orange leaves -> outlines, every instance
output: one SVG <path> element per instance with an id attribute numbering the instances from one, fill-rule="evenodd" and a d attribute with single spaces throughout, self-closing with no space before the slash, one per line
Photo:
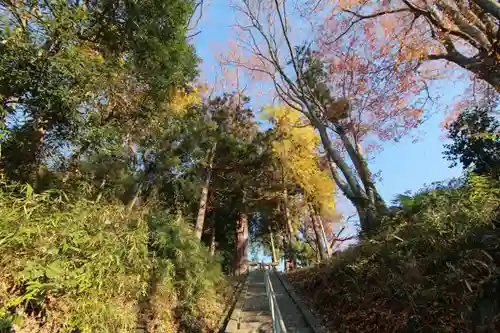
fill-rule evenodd
<path id="1" fill-rule="evenodd" d="M 352 112 L 346 122 L 353 124 L 354 136 L 358 142 L 363 142 L 367 137 L 388 140 L 405 134 L 419 123 L 423 102 L 420 98 L 425 87 L 419 72 L 420 59 L 423 53 L 418 32 L 419 22 L 414 22 L 408 13 L 400 12 L 367 20 L 360 20 L 357 16 L 342 10 L 347 9 L 364 14 L 380 10 L 392 10 L 398 4 L 394 1 L 356 0 L 341 0 L 321 5 L 323 12 L 307 17 L 316 21 L 300 22 L 301 17 L 293 17 L 288 10 L 286 34 L 282 34 L 279 20 L 269 20 L 267 7 L 254 13 L 262 21 L 249 32 L 242 23 L 240 27 L 242 32 L 247 32 L 246 39 L 241 40 L 235 53 L 228 53 L 239 66 L 250 73 L 250 78 L 255 81 L 262 80 L 267 78 L 272 80 L 281 98 L 292 104 L 298 104 L 295 100 L 300 89 L 296 87 L 297 75 L 289 60 L 298 54 L 290 54 L 289 49 L 300 45 L 304 40 L 293 33 L 295 27 L 305 23 L 317 28 L 315 34 L 312 49 L 325 65 L 328 76 L 325 80 L 332 98 L 344 97 L 352 102 Z M 263 6 L 268 6 L 270 2 L 254 0 L 249 2 Z M 293 8 L 294 2 L 283 0 L 280 4 L 287 2 L 289 9 Z M 305 41 L 312 39 L 308 34 Z M 287 38 L 291 45 L 287 47 Z"/>
<path id="2" fill-rule="evenodd" d="M 385 34 L 389 34 L 397 29 L 399 25 L 399 21 L 398 18 L 393 15 L 383 15 L 385 16 L 381 16 L 380 21 L 381 26 Z M 373 25 L 373 20 L 372 23 Z"/>
<path id="3" fill-rule="evenodd" d="M 354 17 L 359 19 L 358 23 L 364 25 L 368 21 L 374 22 L 383 29 L 384 38 L 378 37 L 383 44 L 392 44 L 396 47 L 401 61 L 424 60 L 440 60 L 455 64 L 463 69 L 474 73 L 476 77 L 489 83 L 499 92 L 498 84 L 500 80 L 497 73 L 491 73 L 490 68 L 498 67 L 500 61 L 494 57 L 498 54 L 497 45 L 497 32 L 500 26 L 495 12 L 489 7 L 483 4 L 479 5 L 474 1 L 452 0 L 435 0 L 431 1 L 415 0 L 398 0 L 387 2 L 381 2 L 377 0 L 368 0 L 364 6 L 354 5 L 349 10 Z M 455 73 L 449 71 L 445 72 L 452 80 L 456 79 Z"/>
<path id="4" fill-rule="evenodd" d="M 456 108 L 451 112 L 447 114 L 445 118 L 441 123 L 441 125 L 444 129 L 448 127 L 453 121 L 457 119 L 458 115 L 462 112 L 463 109 L 459 108 Z"/>
<path id="5" fill-rule="evenodd" d="M 356 21 L 360 18 L 345 12 L 336 11 L 338 14 L 327 20 L 318 36 L 318 45 L 322 59 L 328 63 L 330 88 L 332 96 L 344 96 L 352 100 L 353 110 L 350 121 L 354 124 L 353 128 L 357 139 L 362 140 L 368 137 L 389 140 L 403 135 L 416 126 L 423 113 L 422 104 L 419 97 L 425 86 L 419 73 L 419 59 L 423 53 L 421 45 L 416 38 L 417 34 L 408 28 L 412 23 L 407 13 L 397 13 L 370 19 Z M 349 3 L 343 2 L 339 5 L 354 11 L 360 10 L 360 4 L 369 3 L 363 6 L 363 13 L 394 8 L 393 2 L 350 1 Z M 410 38 L 396 38 L 405 35 Z"/>

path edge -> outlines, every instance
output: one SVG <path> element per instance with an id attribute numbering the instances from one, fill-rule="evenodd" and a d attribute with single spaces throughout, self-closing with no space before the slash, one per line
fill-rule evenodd
<path id="1" fill-rule="evenodd" d="M 234 307 L 231 312 L 229 320 L 226 326 L 220 332 L 227 333 L 236 333 L 239 329 L 239 325 L 241 314 L 242 303 L 244 302 L 244 297 L 241 295 L 246 295 L 248 288 L 248 280 L 249 274 L 246 274 L 245 281 L 244 279 L 244 284 L 239 294 Z"/>
<path id="2" fill-rule="evenodd" d="M 293 301 L 298 307 L 307 323 L 313 331 L 315 333 L 326 333 L 326 331 L 319 321 L 304 304 L 301 300 L 299 296 L 294 292 L 287 279 L 285 275 L 279 272 L 275 271 L 275 273 L 283 286 Z"/>

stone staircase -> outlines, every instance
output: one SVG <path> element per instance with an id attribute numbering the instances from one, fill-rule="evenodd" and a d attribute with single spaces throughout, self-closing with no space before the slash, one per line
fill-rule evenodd
<path id="1" fill-rule="evenodd" d="M 236 304 L 225 331 L 227 333 L 262 333 L 273 332 L 271 314 L 265 286 L 265 271 L 261 269 L 249 272 L 246 284 Z M 279 309 L 286 327 L 287 333 L 322 333 L 322 329 L 316 329 L 310 325 L 311 318 L 306 318 L 308 314 L 304 314 L 304 309 L 297 305 L 297 300 L 292 298 L 280 279 L 277 272 L 269 271 L 270 280 L 274 290 Z"/>

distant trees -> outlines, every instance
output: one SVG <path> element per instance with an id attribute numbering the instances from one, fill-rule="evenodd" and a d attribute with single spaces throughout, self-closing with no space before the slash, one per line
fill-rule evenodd
<path id="1" fill-rule="evenodd" d="M 292 247 L 298 239 L 298 232 L 303 222 L 308 221 L 315 233 L 314 242 L 322 260 L 327 259 L 329 255 L 328 241 L 325 235 L 322 216 L 326 222 L 338 217 L 335 207 L 336 184 L 327 171 L 321 168 L 321 156 L 317 150 L 320 143 L 320 137 L 308 123 L 305 117 L 299 112 L 287 106 L 265 107 L 265 115 L 273 125 L 274 140 L 272 142 L 272 150 L 278 183 L 282 184 L 281 203 L 283 208 L 287 237 L 288 246 Z M 292 223 L 297 217 L 300 223 Z"/>

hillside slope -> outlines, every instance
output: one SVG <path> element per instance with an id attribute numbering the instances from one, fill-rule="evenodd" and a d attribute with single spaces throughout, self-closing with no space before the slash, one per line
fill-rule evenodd
<path id="1" fill-rule="evenodd" d="M 339 254 L 328 263 L 318 267 L 299 270 L 287 275 L 291 284 L 323 322 L 329 332 L 500 332 L 500 232 L 498 224 L 499 189 L 491 186 L 487 179 L 472 176 L 465 184 L 458 187 L 442 186 L 426 190 L 412 197 L 407 196 L 401 198 L 392 218 L 385 221 L 383 229 L 377 237 L 363 241 Z"/>

